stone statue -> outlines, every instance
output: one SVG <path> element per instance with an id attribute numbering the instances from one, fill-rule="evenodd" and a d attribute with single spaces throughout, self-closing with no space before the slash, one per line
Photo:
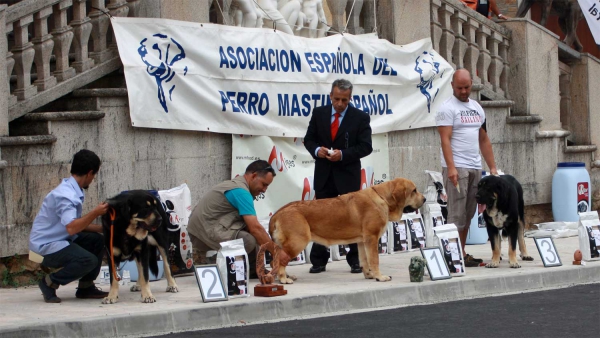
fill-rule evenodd
<path id="1" fill-rule="evenodd" d="M 426 264 L 426 260 L 423 258 L 419 256 L 413 256 L 410 263 L 409 268 L 410 281 L 413 282 L 422 282 L 423 280 L 424 271 Z"/>
<path id="2" fill-rule="evenodd" d="M 263 27 L 263 17 L 262 12 L 256 6 L 253 0 L 233 0 L 230 6 L 230 14 L 236 27 Z"/>
<path id="3" fill-rule="evenodd" d="M 317 38 L 324 37 L 329 28 L 326 23 L 326 18 L 323 7 L 323 0 L 304 0 L 302 5 L 302 11 L 305 16 L 305 28 L 303 28 L 300 35 L 306 37 L 313 38 Z"/>
<path id="4" fill-rule="evenodd" d="M 345 10 L 347 2 L 352 3 L 352 0 L 348 1 L 349 0 L 328 0 L 327 3 L 329 9 L 332 16 L 332 21 L 331 25 L 333 33 L 340 33 L 344 31 L 345 25 Z"/>
<path id="5" fill-rule="evenodd" d="M 525 17 L 525 16 L 533 4 L 537 2 L 541 3 L 543 9 L 540 24 L 544 27 L 550 13 L 553 12 L 557 14 L 559 19 L 559 25 L 565 36 L 564 42 L 569 46 L 573 45 L 573 46 L 577 51 L 581 51 L 583 47 L 577 35 L 576 31 L 578 23 L 582 18 L 583 14 L 577 0 L 523 0 L 518 9 L 516 16 L 519 17 Z"/>
<path id="6" fill-rule="evenodd" d="M 257 0 L 259 7 L 259 11 L 263 11 L 263 28 L 273 28 L 273 23 L 275 23 L 275 29 L 294 36 L 293 27 L 297 25 L 297 21 L 302 19 L 305 15 L 300 16 L 301 12 L 301 0 Z"/>
<path id="7" fill-rule="evenodd" d="M 350 33 L 355 35 L 360 34 L 364 34 L 364 29 L 360 25 L 360 16 L 363 5 L 363 0 L 357 0 L 353 1 L 347 1 L 345 13 L 346 12 L 347 19 L 347 27 L 346 31 Z"/>

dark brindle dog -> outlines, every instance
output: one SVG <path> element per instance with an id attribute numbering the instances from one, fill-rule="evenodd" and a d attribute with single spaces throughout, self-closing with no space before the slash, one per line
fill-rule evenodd
<path id="1" fill-rule="evenodd" d="M 138 282 L 129 289 L 133 291 L 141 291 L 142 303 L 152 303 L 156 301 L 149 288 L 149 267 L 155 276 L 158 272 L 157 248 L 162 257 L 164 265 L 164 273 L 168 283 L 167 292 L 178 292 L 178 288 L 171 274 L 165 248 L 167 244 L 167 230 L 168 217 L 156 197 L 147 191 L 141 190 L 135 190 L 122 193 L 106 201 L 115 212 L 115 218 L 113 228 L 113 250 L 115 267 L 119 266 L 120 262 L 127 260 L 131 261 L 135 259 L 138 271 Z M 114 279 L 113 266 L 109 263 L 109 268 L 111 275 L 111 286 L 109 294 L 103 301 L 104 304 L 117 303 L 119 286 L 118 281 Z M 110 258 L 111 222 L 110 217 L 111 209 L 102 217 L 103 229 L 105 240 L 105 245 L 109 252 L 109 262 Z"/>
<path id="2" fill-rule="evenodd" d="M 521 258 L 526 261 L 533 261 L 532 257 L 528 255 L 524 240 L 524 208 L 523 191 L 521 185 L 513 176 L 507 175 L 501 176 L 487 176 L 481 179 L 478 186 L 478 191 L 476 197 L 479 209 L 479 213 L 483 213 L 493 253 L 492 262 L 487 264 L 486 267 L 491 268 L 495 268 L 499 266 L 501 250 L 501 237 L 500 230 L 504 230 L 509 238 L 509 264 L 511 268 L 520 268 L 516 258 L 516 246 L 518 241 L 520 254 Z"/>

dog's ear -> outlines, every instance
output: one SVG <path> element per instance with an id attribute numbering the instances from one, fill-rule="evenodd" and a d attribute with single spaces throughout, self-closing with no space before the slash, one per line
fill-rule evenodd
<path id="1" fill-rule="evenodd" d="M 500 210 L 510 210 L 509 205 L 508 206 L 510 199 L 514 197 L 510 196 L 510 185 L 501 178 L 499 177 L 495 177 L 494 187 L 493 191 L 497 194 L 496 199 L 496 207 Z"/>
<path id="2" fill-rule="evenodd" d="M 407 182 L 403 179 L 395 179 L 394 182 L 395 183 L 393 189 L 392 193 L 392 197 L 394 200 L 396 204 L 401 210 L 403 209 L 405 205 L 406 199 L 408 197 L 407 192 L 408 190 L 406 186 L 407 186 Z"/>

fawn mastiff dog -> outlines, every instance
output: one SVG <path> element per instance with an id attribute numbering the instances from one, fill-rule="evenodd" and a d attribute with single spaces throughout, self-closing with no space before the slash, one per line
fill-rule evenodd
<path id="1" fill-rule="evenodd" d="M 300 201 L 289 203 L 277 211 L 270 220 L 269 231 L 274 241 L 291 257 L 295 257 L 312 241 L 328 246 L 336 244 L 358 243 L 359 259 L 365 278 L 380 281 L 390 281 L 392 277 L 381 275 L 379 268 L 378 240 L 386 229 L 388 221 L 400 221 L 403 212 L 413 212 L 423 205 L 426 200 L 422 193 L 418 192 L 415 185 L 412 181 L 402 178 L 396 179 L 376 185 L 360 191 L 350 193 L 333 198 L 308 201 Z M 280 266 L 277 274 L 280 282 L 284 284 L 291 284 L 296 277 L 286 275 L 285 266 Z"/>

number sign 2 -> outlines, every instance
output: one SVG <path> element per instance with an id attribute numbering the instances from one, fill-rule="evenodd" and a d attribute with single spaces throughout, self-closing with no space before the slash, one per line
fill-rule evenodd
<path id="1" fill-rule="evenodd" d="M 445 262 L 444 258 L 441 251 L 439 247 L 427 247 L 425 248 L 421 248 L 421 252 L 427 263 L 427 267 L 431 280 L 447 279 L 451 277 L 448 267 Z"/>
<path id="2" fill-rule="evenodd" d="M 545 267 L 561 266 L 562 264 L 559 256 L 554 244 L 553 240 L 551 236 L 547 236 L 545 237 L 538 237 L 534 238 L 537 248 L 540 254 L 542 260 Z"/>
<path id="3" fill-rule="evenodd" d="M 202 298 L 204 302 L 210 302 L 228 300 L 227 293 L 225 292 L 218 268 L 216 264 L 195 266 L 195 274 Z"/>

